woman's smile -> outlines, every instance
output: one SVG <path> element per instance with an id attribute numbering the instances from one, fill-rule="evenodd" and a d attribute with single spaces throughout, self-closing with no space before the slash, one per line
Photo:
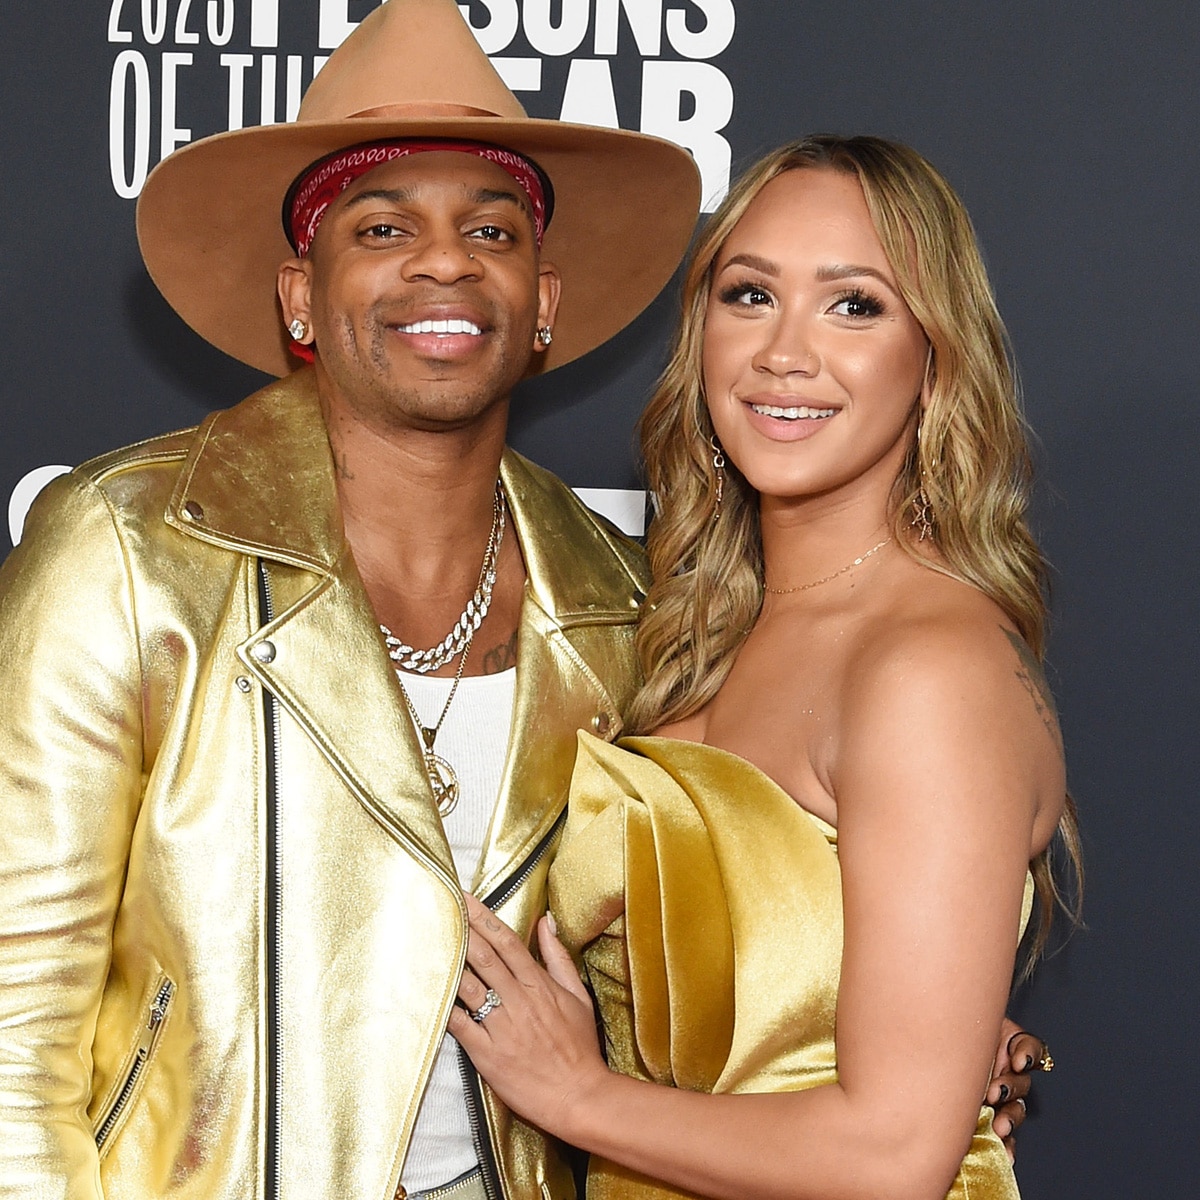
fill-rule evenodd
<path id="1" fill-rule="evenodd" d="M 799 441 L 813 436 L 826 427 L 838 412 L 838 408 L 803 401 L 798 398 L 782 396 L 767 398 L 742 398 L 742 404 L 748 410 L 747 421 L 763 436 L 776 441 Z"/>

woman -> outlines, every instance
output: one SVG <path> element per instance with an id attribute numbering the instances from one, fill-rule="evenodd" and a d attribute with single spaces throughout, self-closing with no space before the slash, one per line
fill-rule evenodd
<path id="1" fill-rule="evenodd" d="M 608 1066 L 597 1048 L 589 999 L 549 920 L 538 932 L 547 975 L 487 913 L 473 908 L 474 937 L 460 996 L 478 1020 L 460 1012 L 451 1027 L 483 1075 L 519 1114 L 593 1154 L 588 1198 L 699 1195 L 719 1197 L 1010 1197 L 1018 1194 L 1007 1158 L 980 1105 L 1027 912 L 1027 869 L 1032 862 L 1045 923 L 1056 899 L 1045 850 L 1058 827 L 1076 852 L 1057 722 L 1039 667 L 1043 633 L 1042 560 L 1024 524 L 1026 455 L 1002 331 L 966 213 L 946 182 L 914 151 L 876 139 L 817 137 L 774 152 L 737 185 L 698 243 L 684 287 L 684 320 L 676 351 L 642 424 L 649 482 L 662 507 L 649 539 L 655 578 L 638 638 L 647 678 L 629 723 L 656 734 L 611 746 L 582 734 L 566 836 L 552 875 L 552 905 L 563 940 L 582 957 L 605 1024 Z"/>

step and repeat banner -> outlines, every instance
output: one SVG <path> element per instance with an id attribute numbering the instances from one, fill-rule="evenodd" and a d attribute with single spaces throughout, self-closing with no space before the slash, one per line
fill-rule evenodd
<path id="1" fill-rule="evenodd" d="M 483 47 L 532 115 L 644 130 L 676 140 L 696 156 L 709 211 L 739 170 L 768 148 L 808 131 L 873 132 L 911 142 L 945 171 L 971 208 L 1015 347 L 1041 470 L 1035 524 L 1055 567 L 1051 678 L 1061 705 L 1072 783 L 1082 811 L 1088 862 L 1087 925 L 1014 1001 L 1015 1010 L 1051 1042 L 1059 1069 L 1039 1083 L 1018 1159 L 1024 1196 L 1036 1200 L 1184 1194 L 1192 1180 L 1190 1099 L 1198 1071 L 1200 956 L 1199 684 L 1200 411 L 1198 250 L 1200 17 L 1195 6 L 1151 0 L 1135 9 L 1114 0 L 1040 2 L 755 0 L 476 0 L 461 6 Z M 0 551 L 19 539 L 28 503 L 53 475 L 110 447 L 195 423 L 207 410 L 232 404 L 264 380 L 201 342 L 169 310 L 141 269 L 134 234 L 134 203 L 149 170 L 178 147 L 213 132 L 291 119 L 313 74 L 378 0 L 91 0 L 67 6 L 5 4 L 0 19 L 5 84 L 0 242 Z M 513 444 L 555 471 L 626 528 L 639 533 L 645 511 L 633 447 L 633 425 L 663 360 L 676 302 L 670 291 L 630 328 L 595 354 L 524 387 L 514 407 Z"/>

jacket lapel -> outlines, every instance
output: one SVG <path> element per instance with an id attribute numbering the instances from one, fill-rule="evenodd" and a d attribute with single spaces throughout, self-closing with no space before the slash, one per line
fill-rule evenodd
<path id="1" fill-rule="evenodd" d="M 361 804 L 398 841 L 457 889 L 450 852 L 423 767 L 417 737 L 380 639 L 375 618 L 342 532 L 332 461 L 311 370 L 302 370 L 250 397 L 235 408 L 209 417 L 182 473 L 166 519 L 186 533 L 265 559 L 275 606 L 272 621 L 250 635 L 238 652 L 244 663 L 313 740 Z"/>
<path id="2" fill-rule="evenodd" d="M 502 784 L 473 890 L 482 897 L 490 894 L 516 872 L 553 827 L 564 807 L 580 727 L 614 738 L 621 728 L 620 712 L 635 682 L 631 640 L 640 576 L 622 568 L 608 535 L 555 478 L 509 450 L 503 458 L 501 474 L 528 575 L 518 639 L 518 662 L 511 733 Z M 626 650 L 612 626 L 627 626 Z"/>
<path id="3" fill-rule="evenodd" d="M 348 553 L 337 572 L 324 578 L 245 643 L 240 652 L 244 660 L 315 743 L 358 800 L 386 830 L 458 889 L 450 853 L 422 761 L 413 724 L 403 704 L 389 658 L 383 653 L 373 613 Z M 275 653 L 267 663 L 254 647 L 269 641 Z"/>

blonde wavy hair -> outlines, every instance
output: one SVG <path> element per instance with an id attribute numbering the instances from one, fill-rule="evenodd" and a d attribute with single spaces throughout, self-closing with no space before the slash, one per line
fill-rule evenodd
<path id="1" fill-rule="evenodd" d="M 739 179 L 700 235 L 691 253 L 682 288 L 682 316 L 672 355 L 640 423 L 645 472 L 658 511 L 647 536 L 653 581 L 636 638 L 645 680 L 629 711 L 629 728 L 646 731 L 694 713 L 715 696 L 762 607 L 763 565 L 757 494 L 730 463 L 726 467 L 719 520 L 714 520 L 717 491 L 711 425 L 703 389 L 702 348 L 712 276 L 722 245 L 767 183 L 789 170 L 826 169 L 856 176 L 904 300 L 929 339 L 930 363 L 920 431 L 894 484 L 890 519 L 896 543 L 924 564 L 974 585 L 1001 606 L 1040 661 L 1045 650 L 1045 562 L 1025 523 L 1030 484 L 1030 459 L 1006 337 L 966 209 L 945 179 L 917 151 L 879 138 L 817 135 L 783 146 L 763 158 Z M 1051 868 L 1051 849 L 1032 864 L 1039 902 L 1026 972 L 1046 944 L 1055 907 L 1062 906 L 1077 919 L 1083 874 L 1075 806 L 1068 796 L 1058 838 L 1075 870 L 1074 902 L 1068 904 Z M 922 481 L 929 500 L 940 564 L 916 552 L 910 525 Z"/>

